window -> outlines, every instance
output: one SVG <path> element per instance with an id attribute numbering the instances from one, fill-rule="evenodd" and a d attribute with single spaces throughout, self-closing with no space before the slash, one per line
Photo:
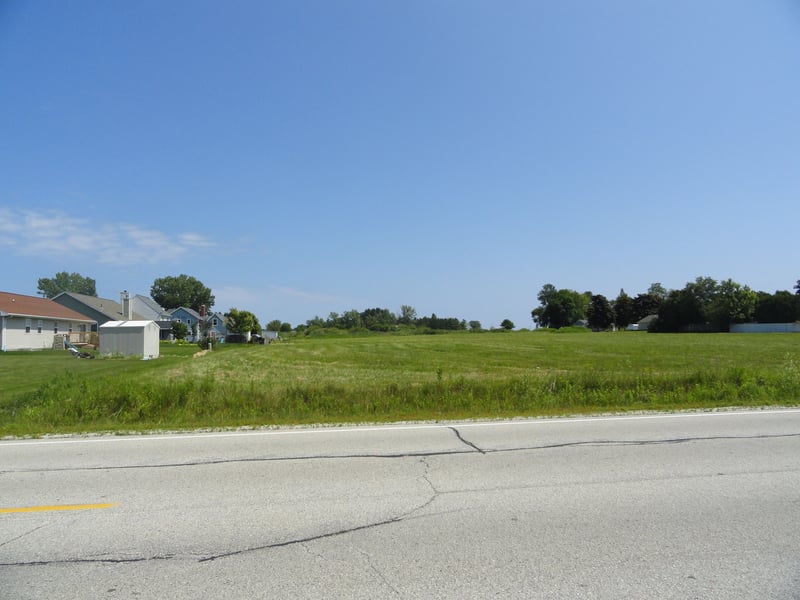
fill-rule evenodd
<path id="1" fill-rule="evenodd" d="M 218 322 L 217 318 L 213 318 L 215 319 L 212 319 L 212 323 L 215 328 L 218 324 Z"/>
<path id="2" fill-rule="evenodd" d="M 30 320 L 29 318 L 25 320 L 25 331 L 26 333 L 30 333 L 31 329 L 31 318 Z"/>
<path id="3" fill-rule="evenodd" d="M 53 332 L 54 334 L 58 334 L 59 327 L 59 323 L 58 322 L 54 322 L 53 325 Z"/>
<path id="4" fill-rule="evenodd" d="M 37 333 L 42 333 L 43 323 L 43 321 L 42 320 L 38 320 L 37 323 Z"/>

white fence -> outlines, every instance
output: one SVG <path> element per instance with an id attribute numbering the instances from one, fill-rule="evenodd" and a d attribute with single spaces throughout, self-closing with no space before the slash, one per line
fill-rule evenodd
<path id="1" fill-rule="evenodd" d="M 730 326 L 730 333 L 800 333 L 800 322 L 792 323 L 752 323 L 734 324 Z"/>

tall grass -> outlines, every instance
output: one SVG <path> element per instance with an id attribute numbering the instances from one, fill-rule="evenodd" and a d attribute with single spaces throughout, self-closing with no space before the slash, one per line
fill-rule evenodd
<path id="1" fill-rule="evenodd" d="M 504 334 L 457 334 L 438 336 L 374 336 L 334 339 L 299 339 L 269 346 L 225 348 L 195 359 L 184 351 L 167 349 L 157 361 L 64 361 L 62 371 L 38 373 L 30 390 L 17 384 L 11 394 L 0 393 L 0 434 L 36 434 L 59 431 L 163 429 L 324 422 L 348 422 L 524 416 L 615 411 L 796 404 L 800 398 L 799 338 L 788 335 L 650 335 L 639 333 L 564 335 L 531 332 Z M 0 375 L 6 357 L 0 357 Z M 30 354 L 22 360 L 36 361 Z"/>

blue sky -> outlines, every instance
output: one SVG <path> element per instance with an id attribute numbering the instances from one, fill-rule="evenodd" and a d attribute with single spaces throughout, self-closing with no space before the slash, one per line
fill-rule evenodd
<path id="1" fill-rule="evenodd" d="M 790 289 L 800 275 L 800 2 L 785 0 L 432 1 L 319 0 L 265 1 L 0 1 L 0 251 L 4 254 L 0 290 L 35 295 L 38 279 L 66 271 L 93 277 L 100 297 L 117 298 L 121 290 L 147 294 L 155 278 L 187 273 L 213 289 L 217 310 L 252 310 L 263 323 L 276 318 L 294 325 L 334 311 L 410 305 L 421 315 L 453 316 L 495 327 L 505 318 L 529 328 L 537 294 L 544 283 L 616 297 L 621 287 L 634 296 L 655 281 L 676 289 L 698 276 L 733 279 L 758 290 Z"/>

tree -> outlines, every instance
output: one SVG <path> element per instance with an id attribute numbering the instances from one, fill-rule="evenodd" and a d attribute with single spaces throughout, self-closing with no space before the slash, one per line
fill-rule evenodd
<path id="1" fill-rule="evenodd" d="M 266 326 L 266 330 L 269 331 L 277 332 L 281 330 L 282 323 L 280 320 L 276 319 L 269 322 Z"/>
<path id="2" fill-rule="evenodd" d="M 611 327 L 614 322 L 614 312 L 607 298 L 603 295 L 592 295 L 590 301 L 587 313 L 587 318 L 589 325 L 592 329 L 605 330 Z"/>
<path id="3" fill-rule="evenodd" d="M 661 305 L 666 299 L 662 299 L 655 295 L 650 293 L 638 294 L 633 300 L 633 317 L 631 322 L 636 322 L 648 316 L 658 313 Z"/>
<path id="4" fill-rule="evenodd" d="M 633 299 L 625 293 L 624 289 L 621 289 L 619 294 L 612 306 L 614 312 L 616 325 L 620 328 L 625 328 L 635 320 L 635 312 Z"/>
<path id="5" fill-rule="evenodd" d="M 795 290 L 797 295 L 800 295 L 800 279 L 798 279 L 794 287 Z"/>
<path id="6" fill-rule="evenodd" d="M 649 329 L 650 331 L 663 332 L 676 332 L 688 330 L 693 325 L 703 323 L 702 309 L 699 302 L 695 296 L 687 290 L 672 290 L 659 308 L 657 321 Z"/>
<path id="7" fill-rule="evenodd" d="M 591 292 L 580 293 L 574 290 L 562 289 L 558 290 L 550 284 L 545 284 L 537 297 L 542 304 L 531 312 L 532 318 L 537 325 L 542 327 L 557 328 L 571 325 L 585 318 L 588 309 Z"/>
<path id="8" fill-rule="evenodd" d="M 85 277 L 77 273 L 70 273 L 63 271 L 55 274 L 54 278 L 40 278 L 38 281 L 38 291 L 47 298 L 53 298 L 63 292 L 70 292 L 97 297 L 96 281 L 89 277 Z"/>
<path id="9" fill-rule="evenodd" d="M 184 340 L 188 334 L 189 330 L 187 325 L 181 321 L 172 321 L 171 325 L 171 329 L 173 337 L 179 340 Z"/>
<path id="10" fill-rule="evenodd" d="M 659 301 L 663 301 L 667 298 L 669 293 L 660 282 L 656 282 L 651 284 L 647 290 L 647 294 L 656 297 Z"/>
<path id="11" fill-rule="evenodd" d="M 205 305 L 207 309 L 214 305 L 214 297 L 211 293 L 211 290 L 194 277 L 183 274 L 178 276 L 167 276 L 155 280 L 150 291 L 151 298 L 165 309 L 171 309 L 181 307 L 187 307 L 199 312 L 201 306 Z"/>
<path id="12" fill-rule="evenodd" d="M 501 323 L 500 327 L 505 330 L 508 331 L 513 330 L 515 326 L 513 322 L 512 321 L 508 319 L 504 319 Z"/>
<path id="13" fill-rule="evenodd" d="M 260 333 L 261 329 L 258 319 L 253 313 L 245 310 L 239 310 L 235 308 L 231 308 L 229 312 L 225 313 L 226 322 L 228 330 L 233 333 L 242 334 L 249 337 L 250 334 Z"/>
<path id="14" fill-rule="evenodd" d="M 397 323 L 397 317 L 387 309 L 383 308 L 371 308 L 365 310 L 360 313 L 360 319 L 364 327 L 373 331 L 390 331 Z"/>
<path id="15" fill-rule="evenodd" d="M 747 286 L 743 286 L 735 281 L 729 279 L 719 283 L 709 305 L 708 314 L 712 327 L 718 331 L 729 331 L 731 324 L 752 321 L 758 297 L 756 293 Z"/>
<path id="16" fill-rule="evenodd" d="M 667 332 L 694 331 L 708 331 L 711 327 L 710 323 L 713 311 L 712 306 L 718 291 L 718 283 L 710 277 L 697 277 L 694 282 L 690 282 L 681 290 L 672 290 L 659 308 L 657 322 L 650 328 L 652 331 Z"/>
<path id="17" fill-rule="evenodd" d="M 398 323 L 406 325 L 410 325 L 414 324 L 417 318 L 417 313 L 415 308 L 409 305 L 402 305 L 400 309 L 400 315 L 398 319 Z"/>
<path id="18" fill-rule="evenodd" d="M 481 321 L 473 320 L 469 322 L 469 327 L 470 331 L 474 332 L 478 332 L 482 331 L 482 326 L 480 322 Z"/>
<path id="19" fill-rule="evenodd" d="M 763 292 L 758 293 L 753 317 L 756 322 L 763 323 L 784 323 L 793 322 L 800 319 L 800 296 L 784 290 L 785 291 L 776 291 L 774 295 Z"/>
<path id="20" fill-rule="evenodd" d="M 340 327 L 346 329 L 358 329 L 362 327 L 361 314 L 357 309 L 351 309 L 343 314 L 339 319 Z"/>

